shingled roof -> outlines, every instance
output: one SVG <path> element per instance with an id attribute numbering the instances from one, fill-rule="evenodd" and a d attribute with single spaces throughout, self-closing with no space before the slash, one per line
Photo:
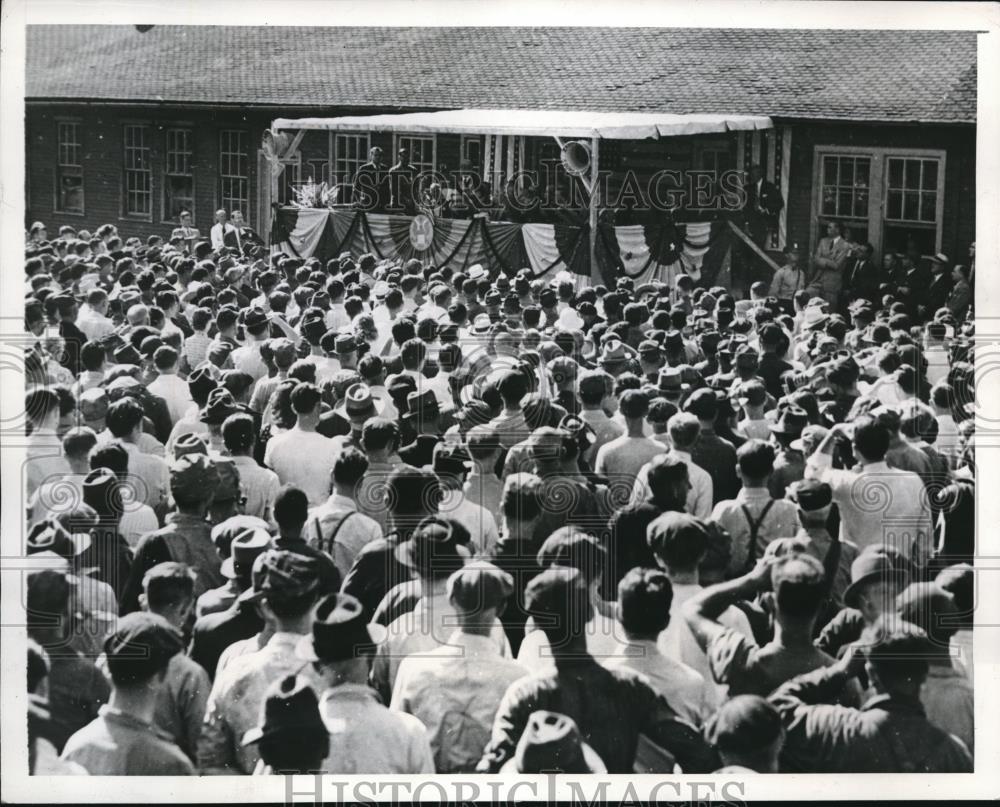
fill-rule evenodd
<path id="1" fill-rule="evenodd" d="M 366 109 L 534 108 L 607 111 L 765 114 L 773 117 L 904 122 L 974 122 L 976 118 L 976 34 L 969 31 L 865 31 L 583 28 L 344 28 L 157 26 L 142 34 L 133 26 L 45 26 L 27 27 L 27 100 L 95 100 Z"/>

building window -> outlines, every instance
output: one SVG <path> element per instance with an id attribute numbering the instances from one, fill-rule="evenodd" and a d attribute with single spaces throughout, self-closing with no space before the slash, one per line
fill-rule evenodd
<path id="1" fill-rule="evenodd" d="M 335 142 L 335 180 L 344 183 L 351 183 L 360 167 L 367 162 L 369 147 L 369 134 L 337 134 Z"/>
<path id="2" fill-rule="evenodd" d="M 435 169 L 435 135 L 397 135 L 393 164 L 398 161 L 398 152 L 403 149 L 408 151 L 411 165 L 415 168 L 417 174 L 424 172 L 432 173 Z"/>
<path id="3" fill-rule="evenodd" d="M 473 136 L 467 135 L 462 136 L 461 151 L 461 158 L 464 163 L 468 163 L 472 170 L 478 173 L 481 171 L 483 163 L 483 137 L 477 135 Z"/>
<path id="4" fill-rule="evenodd" d="M 231 213 L 239 209 L 246 216 L 249 202 L 249 176 L 247 150 L 247 133 L 242 130 L 223 130 L 220 134 L 220 207 Z"/>
<path id="5" fill-rule="evenodd" d="M 174 222 L 182 210 L 189 210 L 194 217 L 194 177 L 192 167 L 192 131 L 188 129 L 167 129 L 166 134 L 166 145 L 164 171 L 164 199 L 163 216 L 164 220 Z"/>
<path id="6" fill-rule="evenodd" d="M 125 125 L 124 130 L 124 216 L 152 219 L 152 201 L 153 187 L 149 140 L 149 127 L 142 125 Z"/>
<path id="7" fill-rule="evenodd" d="M 338 201 L 346 203 L 352 201 L 353 181 L 360 167 L 367 162 L 370 145 L 370 134 L 336 134 L 334 146 L 334 171 L 333 182 L 340 185 Z"/>
<path id="8" fill-rule="evenodd" d="M 851 241 L 871 242 L 877 253 L 903 252 L 914 245 L 925 257 L 939 251 L 942 235 L 945 154 L 939 151 L 840 146 L 816 147 L 815 161 L 813 245 L 821 234 L 826 222 L 832 221 L 850 228 Z"/>
<path id="9" fill-rule="evenodd" d="M 57 127 L 58 157 L 56 175 L 55 210 L 59 212 L 84 214 L 83 170 L 80 151 L 79 126 L 76 122 L 58 122 Z"/>

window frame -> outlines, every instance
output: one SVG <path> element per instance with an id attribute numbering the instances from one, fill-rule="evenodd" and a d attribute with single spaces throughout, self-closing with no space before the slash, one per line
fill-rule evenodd
<path id="1" fill-rule="evenodd" d="M 168 186 L 168 178 L 176 176 L 190 177 L 191 187 L 190 205 L 185 208 L 191 212 L 192 221 L 197 221 L 196 204 L 197 199 L 196 182 L 196 175 L 194 169 L 194 148 L 195 134 L 194 127 L 189 124 L 176 123 L 166 127 L 164 131 L 164 147 L 162 171 L 163 180 L 161 191 L 161 223 L 179 225 L 175 218 L 170 218 L 167 206 Z M 171 171 L 171 154 L 175 152 L 170 147 L 170 140 L 171 134 L 177 132 L 187 132 L 187 151 L 182 153 L 188 154 L 188 173 L 182 173 Z"/>
<path id="2" fill-rule="evenodd" d="M 392 160 L 390 163 L 390 167 L 396 164 L 397 156 L 400 146 L 400 142 L 403 138 L 407 139 L 425 141 L 430 141 L 432 146 L 431 153 L 431 164 L 430 169 L 432 173 L 436 172 L 438 163 L 437 161 L 438 147 L 436 134 L 401 132 L 395 132 L 393 140 L 393 147 Z M 411 163 L 416 169 L 417 163 L 411 161 Z M 419 170 L 415 173 L 419 174 L 423 171 Z"/>
<path id="3" fill-rule="evenodd" d="M 905 148 L 878 146 L 849 146 L 833 144 L 821 144 L 813 146 L 813 161 L 810 228 L 810 243 L 812 250 L 818 242 L 820 219 L 826 218 L 822 212 L 822 161 L 825 156 L 868 156 L 871 160 L 868 211 L 867 219 L 868 237 L 878 255 L 883 254 L 885 229 L 887 224 L 891 226 L 902 225 L 934 230 L 935 236 L 935 251 L 941 251 L 943 234 L 945 181 L 947 166 L 947 155 L 944 149 Z M 899 222 L 886 219 L 888 191 L 888 162 L 891 158 L 936 160 L 938 164 L 938 180 L 935 216 L 935 223 Z M 839 221 L 841 217 L 828 217 Z"/>
<path id="4" fill-rule="evenodd" d="M 478 174 L 482 172 L 485 153 L 485 137 L 482 135 L 474 135 L 464 134 L 461 136 L 460 151 L 460 162 L 456 169 L 460 170 L 462 162 L 466 161 L 473 162 L 468 158 L 467 145 L 470 143 L 476 143 L 479 149 L 479 159 L 477 163 L 473 163 L 473 168 Z"/>
<path id="5" fill-rule="evenodd" d="M 234 210 L 240 210 L 246 220 L 251 200 L 251 178 L 249 144 L 250 145 L 249 130 L 240 128 L 218 129 L 218 174 L 217 193 L 215 209 L 226 209 L 227 215 L 231 215 Z M 246 196 L 239 207 L 226 204 L 226 196 L 224 192 L 224 183 L 226 179 L 243 179 L 246 183 Z M 242 175 L 223 173 L 223 154 L 230 155 L 240 155 L 245 161 L 246 174 Z M 242 153 L 223 150 L 224 137 L 237 133 L 241 136 L 243 149 Z"/>
<path id="6" fill-rule="evenodd" d="M 153 147 L 151 142 L 153 127 L 152 122 L 143 120 L 131 121 L 127 120 L 121 122 L 122 142 L 122 175 L 120 199 L 120 220 L 153 222 L 156 190 L 153 160 Z M 149 208 L 146 214 L 129 212 L 128 205 L 129 193 L 127 179 L 130 171 L 147 174 L 149 179 L 148 195 L 149 201 Z M 143 144 L 141 149 L 146 152 L 146 159 L 148 166 L 142 169 L 128 168 L 127 151 L 136 147 L 127 145 L 127 137 L 126 132 L 130 129 L 137 129 L 143 132 Z"/>
<path id="7" fill-rule="evenodd" d="M 86 213 L 85 173 L 83 164 L 79 153 L 83 147 L 81 135 L 82 118 L 60 117 L 54 119 L 56 126 L 56 162 L 53 177 L 53 212 L 62 215 L 80 217 L 85 217 Z M 62 170 L 66 168 L 75 169 L 81 181 L 80 185 L 81 205 L 79 210 L 68 210 L 61 207 L 61 184 Z M 77 163 L 73 164 L 62 162 L 62 128 L 65 124 L 75 128 L 74 145 L 77 151 L 76 155 Z"/>

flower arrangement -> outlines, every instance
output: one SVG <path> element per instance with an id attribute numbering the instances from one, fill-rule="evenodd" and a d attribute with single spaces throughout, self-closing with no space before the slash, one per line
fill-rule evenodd
<path id="1" fill-rule="evenodd" d="M 318 184 L 311 178 L 306 182 L 293 188 L 293 205 L 302 208 L 325 208 L 333 207 L 339 195 L 339 188 L 329 185 L 325 181 Z"/>

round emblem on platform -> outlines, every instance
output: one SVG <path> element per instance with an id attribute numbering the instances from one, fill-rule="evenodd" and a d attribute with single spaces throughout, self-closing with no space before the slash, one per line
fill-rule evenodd
<path id="1" fill-rule="evenodd" d="M 409 237 L 412 245 L 415 250 L 422 251 L 429 249 L 432 243 L 434 230 L 432 218 L 424 214 L 418 214 L 413 219 L 410 225 L 409 232 Z"/>

